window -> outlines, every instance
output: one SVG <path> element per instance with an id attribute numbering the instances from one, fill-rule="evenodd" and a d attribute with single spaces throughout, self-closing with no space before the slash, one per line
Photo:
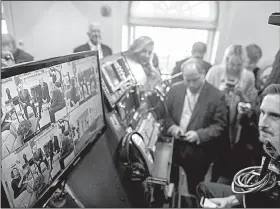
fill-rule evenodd
<path id="1" fill-rule="evenodd" d="M 1 33 L 4 34 L 8 34 L 7 22 L 6 21 L 4 18 L 4 9 L 2 1 L 1 4 Z"/>
<path id="2" fill-rule="evenodd" d="M 209 61 L 210 59 L 212 49 L 214 34 L 216 28 L 218 9 L 218 3 L 214 1 L 135 1 L 131 1 L 129 9 L 129 37 L 128 44 L 131 45 L 134 40 L 141 36 L 145 35 L 151 37 L 155 43 L 154 51 L 159 56 L 160 67 L 163 74 L 171 74 L 176 62 L 191 55 L 191 49 L 193 44 L 198 41 L 201 41 L 207 44 L 208 50 L 205 58 Z"/>
<path id="3" fill-rule="evenodd" d="M 8 30 L 6 20 L 5 19 L 1 19 L 1 28 L 2 34 L 8 34 Z"/>

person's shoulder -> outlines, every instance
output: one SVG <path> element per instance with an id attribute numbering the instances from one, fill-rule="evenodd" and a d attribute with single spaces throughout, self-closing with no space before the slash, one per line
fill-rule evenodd
<path id="1" fill-rule="evenodd" d="M 16 56 L 15 57 L 17 63 L 23 62 L 32 61 L 34 60 L 34 57 L 28 53 L 21 49 L 16 49 L 19 51 L 16 53 L 18 55 Z"/>
<path id="2" fill-rule="evenodd" d="M 89 50 L 89 46 L 88 43 L 84 43 L 86 44 L 79 45 L 78 47 L 74 48 L 74 52 L 79 52 L 87 50 Z"/>
<path id="3" fill-rule="evenodd" d="M 212 67 L 212 64 L 208 62 L 203 60 L 204 65 L 207 71 Z"/>
<path id="4" fill-rule="evenodd" d="M 220 73 L 224 70 L 223 69 L 221 65 L 213 65 L 209 70 L 208 72 L 213 73 Z"/>
<path id="5" fill-rule="evenodd" d="M 108 46 L 102 43 L 101 42 L 101 47 L 108 50 L 112 51 L 112 49 Z"/>
<path id="6" fill-rule="evenodd" d="M 216 87 L 210 83 L 206 81 L 205 80 L 205 85 L 207 86 L 205 86 L 209 92 L 209 94 L 214 95 L 216 95 L 216 97 L 214 97 L 214 99 L 218 97 L 219 98 L 223 97 L 223 95 L 224 95 L 222 91 L 221 91 Z"/>
<path id="7" fill-rule="evenodd" d="M 184 88 L 185 84 L 184 85 L 184 81 L 179 81 L 177 82 L 176 82 L 171 85 L 171 89 L 169 90 L 175 91 L 179 89 Z"/>
<path id="8" fill-rule="evenodd" d="M 183 63 L 189 59 L 189 57 L 186 58 L 176 62 L 176 65 L 181 66 Z"/>
<path id="9" fill-rule="evenodd" d="M 248 70 L 249 69 L 244 68 L 243 71 L 244 80 L 245 79 L 254 79 L 255 77 L 253 72 Z"/>

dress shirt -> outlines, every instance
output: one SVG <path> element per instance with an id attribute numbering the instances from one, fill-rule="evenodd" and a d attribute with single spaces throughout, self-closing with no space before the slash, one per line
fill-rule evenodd
<path id="1" fill-rule="evenodd" d="M 196 104 L 203 86 L 202 86 L 197 93 L 194 94 L 187 88 L 185 97 L 184 102 L 184 104 L 179 126 L 186 132 L 187 128 L 189 124 L 190 118 L 191 120 L 192 113 Z"/>
<path id="2" fill-rule="evenodd" d="M 102 45 L 98 43 L 97 45 L 92 44 L 91 40 L 90 42 L 89 40 L 88 43 L 90 47 L 90 48 L 92 51 L 97 50 L 99 53 L 99 59 L 102 59 L 103 58 L 103 54 L 101 46 Z"/>

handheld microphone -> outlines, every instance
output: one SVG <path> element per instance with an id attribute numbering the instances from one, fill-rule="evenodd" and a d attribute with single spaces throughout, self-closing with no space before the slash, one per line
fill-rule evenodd
<path id="1" fill-rule="evenodd" d="M 260 175 L 258 179 L 259 180 L 261 180 L 266 174 L 268 170 L 268 167 L 270 162 L 270 158 L 266 157 L 265 158 L 263 164 L 261 167 Z"/>

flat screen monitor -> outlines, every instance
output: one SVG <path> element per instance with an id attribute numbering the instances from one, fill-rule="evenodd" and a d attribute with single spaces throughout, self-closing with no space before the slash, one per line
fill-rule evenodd
<path id="1" fill-rule="evenodd" d="M 52 194 L 56 182 L 67 177 L 78 160 L 82 158 L 104 131 L 106 126 L 105 122 L 99 62 L 98 55 L 96 51 L 78 53 L 60 57 L 2 68 L 1 76 L 2 104 L 1 112 L 2 168 L 2 182 L 10 207 L 20 208 L 27 207 L 41 207 L 43 202 Z"/>

